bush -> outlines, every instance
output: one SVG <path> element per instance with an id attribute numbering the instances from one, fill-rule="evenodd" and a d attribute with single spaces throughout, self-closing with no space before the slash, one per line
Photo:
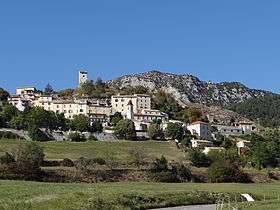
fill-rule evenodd
<path id="1" fill-rule="evenodd" d="M 168 170 L 167 161 L 167 159 L 163 156 L 160 158 L 156 158 L 154 162 L 153 163 L 153 168 L 152 166 L 151 171 L 156 172 L 164 171 Z"/>
<path id="2" fill-rule="evenodd" d="M 175 165 L 177 166 L 173 166 L 172 169 L 172 170 L 176 172 L 177 176 L 180 181 L 180 182 L 191 181 L 191 180 L 193 176 L 193 175 L 190 169 L 187 167 L 183 165 Z"/>
<path id="3" fill-rule="evenodd" d="M 68 140 L 79 142 L 86 141 L 86 138 L 82 135 L 77 132 L 70 134 L 68 138 L 70 139 Z"/>
<path id="4" fill-rule="evenodd" d="M 35 126 L 31 126 L 28 130 L 28 134 L 33 141 L 46 141 L 50 140 L 46 133 L 41 130 Z"/>
<path id="5" fill-rule="evenodd" d="M 136 138 L 136 134 L 135 127 L 133 121 L 132 121 L 128 119 L 122 119 L 124 120 L 120 120 L 117 124 L 114 133 L 118 138 L 128 140 L 135 140 Z"/>
<path id="6" fill-rule="evenodd" d="M 164 171 L 153 173 L 151 173 L 148 175 L 150 179 L 151 179 L 158 182 L 166 182 L 171 183 L 176 182 L 174 183 L 179 182 L 180 182 L 180 181 L 177 176 L 176 173 L 166 170 L 168 171 Z"/>
<path id="7" fill-rule="evenodd" d="M 146 164 L 146 163 L 147 156 L 146 151 L 145 152 L 142 148 L 138 147 L 137 147 L 129 151 L 130 156 L 129 158 L 130 162 L 139 168 L 141 167 L 139 166 Z"/>
<path id="8" fill-rule="evenodd" d="M 241 170 L 240 170 L 236 164 L 233 164 L 228 161 L 223 161 L 225 162 L 217 161 L 219 162 L 214 162 L 208 169 L 208 178 L 209 178 L 211 182 L 237 182 L 246 183 L 251 182 L 248 175 Z"/>
<path id="9" fill-rule="evenodd" d="M 183 165 L 173 165 L 171 169 L 168 168 L 167 161 L 165 157 L 163 156 L 160 158 L 156 158 L 153 164 L 155 165 L 151 168 L 150 173 L 148 173 L 148 177 L 154 181 L 161 182 L 182 182 L 189 181 L 191 180 L 193 176 L 189 168 L 188 168 Z"/>
<path id="10" fill-rule="evenodd" d="M 61 161 L 60 162 L 60 166 L 73 167 L 74 165 L 73 161 L 67 158 L 66 158 Z"/>
<path id="11" fill-rule="evenodd" d="M 0 157 L 0 163 L 3 164 L 7 165 L 11 163 L 15 162 L 15 161 L 14 157 L 10 154 L 6 152 L 5 155 Z"/>
<path id="12" fill-rule="evenodd" d="M 233 174 L 228 162 L 228 161 L 224 162 L 215 162 L 209 167 L 207 172 L 208 174 L 208 178 L 209 178 L 211 182 L 233 182 L 234 180 L 234 174 Z"/>
<path id="13" fill-rule="evenodd" d="M 13 148 L 12 154 L 17 163 L 25 162 L 29 162 L 33 165 L 37 167 L 40 167 L 44 159 L 44 157 L 43 148 L 34 142 L 28 142 L 30 143 L 22 144 L 18 145 L 17 147 Z"/>
<path id="14" fill-rule="evenodd" d="M 188 157 L 187 155 L 188 160 L 190 160 L 193 166 L 200 167 L 208 167 L 210 165 L 210 161 L 208 157 L 203 153 L 201 151 L 199 148 L 190 148 L 188 151 Z"/>
<path id="15" fill-rule="evenodd" d="M 92 162 L 100 165 L 106 165 L 106 161 L 102 158 L 98 157 L 100 158 L 95 158 L 91 159 Z"/>
<path id="16" fill-rule="evenodd" d="M 10 164 L 8 169 L 10 173 L 21 175 L 21 178 L 25 180 L 40 180 L 42 173 L 42 172 L 40 169 L 40 168 L 28 161 L 21 161 L 20 163 L 16 162 Z"/>
<path id="17" fill-rule="evenodd" d="M 9 131 L 0 131 L 0 138 L 11 139 L 24 139 L 24 138 L 20 136 Z"/>

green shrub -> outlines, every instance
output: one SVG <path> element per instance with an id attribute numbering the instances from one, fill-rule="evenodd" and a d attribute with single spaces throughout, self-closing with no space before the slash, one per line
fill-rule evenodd
<path id="1" fill-rule="evenodd" d="M 86 141 L 86 138 L 82 135 L 77 132 L 70 134 L 68 138 L 69 138 L 69 140 L 78 142 L 85 141 Z"/>
<path id="2" fill-rule="evenodd" d="M 177 176 L 177 174 L 172 171 L 167 170 L 167 171 L 156 172 L 152 173 L 149 174 L 149 178 L 155 181 L 160 182 L 169 182 L 171 183 L 176 182 L 180 182 L 180 181 Z"/>
<path id="3" fill-rule="evenodd" d="M 208 157 L 203 153 L 202 152 L 200 149 L 201 148 L 190 148 L 188 151 L 187 159 L 190 160 L 192 165 L 198 167 L 208 167 L 210 165 L 210 161 Z"/>
<path id="4" fill-rule="evenodd" d="M 228 162 L 214 162 L 208 169 L 208 178 L 209 178 L 211 182 L 233 182 L 234 180 L 234 176 L 230 167 L 229 166 Z"/>
<path id="5" fill-rule="evenodd" d="M 0 138 L 11 139 L 24 139 L 24 138 L 20 136 L 9 131 L 0 131 Z"/>
<path id="6" fill-rule="evenodd" d="M 0 159 L 0 163 L 3 164 L 7 165 L 11 163 L 15 162 L 15 161 L 14 157 L 10 154 L 6 152 L 5 155 L 1 156 Z"/>
<path id="7" fill-rule="evenodd" d="M 236 164 L 231 163 L 228 161 L 217 161 L 219 162 L 214 162 L 208 169 L 208 178 L 209 178 L 211 182 L 237 182 L 246 183 L 251 182 L 248 175 L 241 170 L 239 168 Z"/>

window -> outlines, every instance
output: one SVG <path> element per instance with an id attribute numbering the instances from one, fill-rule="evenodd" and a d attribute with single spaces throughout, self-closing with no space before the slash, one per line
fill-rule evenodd
<path id="1" fill-rule="evenodd" d="M 57 108 L 59 108 L 59 105 L 57 105 Z"/>
<path id="2" fill-rule="evenodd" d="M 115 102 L 118 102 L 118 99 L 115 99 Z"/>
<path id="3" fill-rule="evenodd" d="M 80 109 L 80 112 L 83 112 L 83 109 Z"/>
<path id="4" fill-rule="evenodd" d="M 121 102 L 124 102 L 126 100 L 122 99 L 121 98 Z"/>
<path id="5" fill-rule="evenodd" d="M 48 105 L 51 105 L 51 103 L 48 103 Z"/>

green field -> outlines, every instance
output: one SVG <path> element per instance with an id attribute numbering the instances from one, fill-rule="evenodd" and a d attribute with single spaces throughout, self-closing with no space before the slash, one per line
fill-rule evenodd
<path id="1" fill-rule="evenodd" d="M 46 142 L 38 142 L 39 145 L 43 146 L 45 155 L 45 159 L 49 160 L 54 159 L 62 159 L 64 158 L 77 159 L 81 157 L 92 158 L 99 157 L 103 157 L 106 152 L 112 152 L 116 156 L 117 160 L 122 161 L 128 160 L 129 155 L 129 151 L 136 147 L 144 148 L 143 149 L 149 157 L 150 161 L 151 160 L 156 157 L 163 155 L 169 160 L 180 161 L 184 159 L 185 155 L 182 151 L 177 148 L 174 142 L 166 141 L 109 141 L 107 142 L 97 141 L 75 142 L 65 141 L 50 141 Z M 12 140 L 0 139 L 0 155 L 4 154 L 5 151 L 10 151 L 16 145 L 27 142 L 23 140 Z"/>
<path id="2" fill-rule="evenodd" d="M 265 195 L 267 200 L 277 199 L 280 192 L 280 182 L 272 183 L 250 184 L 240 184 L 230 183 L 220 184 L 176 183 L 169 184 L 165 183 L 145 183 L 141 182 L 136 183 L 132 182 L 112 183 L 86 184 L 41 183 L 39 182 L 17 181 L 0 180 L 0 206 L 4 209 L 95 209 L 96 206 L 103 207 L 113 206 L 123 209 L 126 205 L 126 208 L 134 206 L 138 208 L 143 207 L 155 207 L 181 205 L 210 202 L 215 203 L 215 200 L 206 200 L 209 195 L 201 196 L 192 196 L 188 193 L 192 192 L 197 195 L 202 195 L 200 191 L 230 193 L 232 197 L 236 196 L 240 193 L 248 193 L 259 200 Z M 271 205 L 271 209 L 277 209 L 272 206 L 277 204 L 276 201 L 266 201 Z"/>

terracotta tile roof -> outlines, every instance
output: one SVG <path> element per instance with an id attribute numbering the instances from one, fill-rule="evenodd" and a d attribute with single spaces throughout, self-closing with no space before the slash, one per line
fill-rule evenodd
<path id="1" fill-rule="evenodd" d="M 192 123 L 189 125 L 201 124 L 205 124 L 209 125 L 210 124 L 202 121 L 197 121 Z"/>
<path id="2" fill-rule="evenodd" d="M 209 143 L 213 143 L 211 141 L 205 140 L 191 140 L 193 141 L 202 142 Z"/>
<path id="3" fill-rule="evenodd" d="M 204 147 L 207 148 L 210 150 L 222 150 L 226 148 L 221 147 Z"/>

